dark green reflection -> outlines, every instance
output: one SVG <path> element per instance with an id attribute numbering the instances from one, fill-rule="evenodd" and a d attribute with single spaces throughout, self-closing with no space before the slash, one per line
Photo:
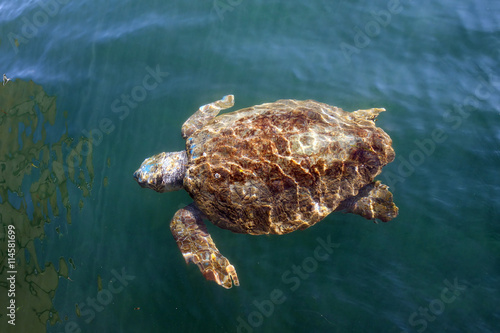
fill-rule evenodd
<path id="1" fill-rule="evenodd" d="M 31 81 L 14 80 L 0 86 L 0 276 L 0 332 L 45 332 L 47 320 L 53 325 L 60 320 L 59 316 L 52 303 L 60 276 L 68 279 L 69 271 L 66 260 L 62 256 L 56 265 L 46 262 L 42 270 L 37 259 L 34 240 L 45 238 L 44 229 L 45 223 L 50 223 L 50 216 L 58 216 L 65 213 L 66 221 L 71 224 L 71 208 L 68 187 L 72 183 L 79 189 L 84 197 L 89 195 L 94 176 L 92 161 L 92 144 L 84 138 L 76 142 L 65 133 L 55 142 L 47 142 L 47 133 L 55 123 L 57 113 L 56 106 L 56 97 L 47 95 L 42 87 Z M 9 226 L 15 226 L 15 268 L 9 267 L 7 247 Z M 15 270 L 15 297 L 8 297 L 10 285 L 6 279 L 10 270 Z M 8 324 L 9 319 L 7 307 L 12 298 L 15 298 L 15 326 Z M 73 262 L 69 257 L 70 266 L 75 269 Z M 61 203 L 56 200 L 59 192 Z M 72 197 L 72 201 L 80 200 Z M 80 207 L 84 206 L 81 200 Z"/>

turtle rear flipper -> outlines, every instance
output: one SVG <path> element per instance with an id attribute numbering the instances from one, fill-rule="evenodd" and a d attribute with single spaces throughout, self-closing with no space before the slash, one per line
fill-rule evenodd
<path id="1" fill-rule="evenodd" d="M 388 190 L 388 186 L 377 181 L 369 184 L 360 189 L 357 195 L 346 199 L 337 207 L 336 211 L 344 211 L 348 213 L 353 213 L 362 216 L 367 219 L 374 220 L 378 219 L 384 222 L 388 222 L 398 215 L 398 207 L 394 204 L 392 193 Z"/>
<path id="2" fill-rule="evenodd" d="M 192 262 L 196 264 L 207 280 L 212 280 L 227 289 L 231 288 L 233 284 L 239 287 L 239 281 L 234 266 L 219 252 L 207 230 L 203 220 L 203 214 L 193 203 L 177 211 L 172 220 L 170 225 L 171 231 L 186 262 L 187 263 Z"/>

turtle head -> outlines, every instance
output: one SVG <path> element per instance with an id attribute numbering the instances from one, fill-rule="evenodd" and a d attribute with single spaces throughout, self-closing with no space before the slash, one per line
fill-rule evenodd
<path id="1" fill-rule="evenodd" d="M 158 192 L 164 192 L 175 191 L 183 188 L 183 181 L 186 169 L 187 156 L 185 151 L 179 151 L 181 152 L 161 153 L 148 158 L 143 162 L 138 170 L 134 172 L 133 176 L 141 187 L 153 189 Z"/>

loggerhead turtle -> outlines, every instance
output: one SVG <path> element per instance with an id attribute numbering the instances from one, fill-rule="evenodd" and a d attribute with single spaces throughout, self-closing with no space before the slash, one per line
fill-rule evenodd
<path id="1" fill-rule="evenodd" d="M 320 221 L 333 211 L 351 212 L 372 220 L 388 221 L 397 216 L 398 210 L 386 185 L 374 180 L 384 166 L 395 159 L 390 137 L 381 129 L 375 126 L 374 119 L 385 109 L 377 108 L 347 112 L 339 108 L 314 101 L 280 100 L 216 116 L 221 110 L 233 107 L 234 95 L 228 95 L 220 100 L 203 106 L 182 125 L 182 136 L 186 140 L 186 149 L 179 152 L 161 153 L 145 160 L 134 175 L 139 185 L 160 192 L 174 191 L 184 188 L 195 201 L 176 212 L 170 224 L 171 231 L 187 263 L 194 262 L 206 278 L 226 288 L 240 284 L 234 267 L 217 249 L 203 222 L 206 218 L 217 226 L 235 232 L 255 235 L 266 234 L 284 234 L 300 229 L 305 229 Z"/>

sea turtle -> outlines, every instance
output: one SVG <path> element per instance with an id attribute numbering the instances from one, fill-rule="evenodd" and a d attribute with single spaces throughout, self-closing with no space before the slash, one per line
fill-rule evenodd
<path id="1" fill-rule="evenodd" d="M 226 288 L 240 284 L 234 267 L 217 249 L 203 222 L 206 218 L 219 227 L 235 232 L 255 235 L 266 234 L 284 234 L 300 229 L 305 229 L 320 221 L 333 211 L 351 212 L 372 220 L 388 221 L 397 216 L 398 210 L 387 187 L 374 179 L 385 165 L 394 160 L 395 155 L 390 137 L 381 129 L 375 126 L 374 118 L 385 109 L 375 108 L 350 112 L 311 100 L 280 100 L 239 110 L 217 116 L 220 111 L 234 106 L 234 95 L 227 95 L 220 100 L 200 107 L 182 126 L 182 136 L 186 141 L 186 149 L 178 152 L 162 153 L 146 159 L 133 175 L 141 186 L 162 192 L 185 189 L 195 201 L 176 212 L 170 224 L 171 231 L 187 263 L 194 262 L 206 278 Z"/>

